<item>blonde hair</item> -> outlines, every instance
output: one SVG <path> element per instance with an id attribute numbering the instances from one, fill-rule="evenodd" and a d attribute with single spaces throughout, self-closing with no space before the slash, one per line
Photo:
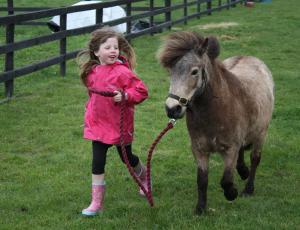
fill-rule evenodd
<path id="1" fill-rule="evenodd" d="M 84 85 L 87 85 L 87 76 L 94 66 L 100 64 L 98 57 L 93 53 L 98 51 L 100 45 L 106 42 L 108 38 L 117 37 L 120 53 L 122 55 L 124 55 L 128 62 L 131 70 L 135 68 L 136 64 L 136 60 L 135 53 L 132 47 L 123 35 L 115 31 L 109 27 L 105 27 L 96 30 L 91 33 L 91 38 L 86 49 L 82 50 L 77 56 L 77 62 L 79 66 L 80 70 L 80 76 L 82 81 Z"/>

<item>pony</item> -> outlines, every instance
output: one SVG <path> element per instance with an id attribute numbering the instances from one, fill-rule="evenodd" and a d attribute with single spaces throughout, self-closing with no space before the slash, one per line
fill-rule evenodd
<path id="1" fill-rule="evenodd" d="M 162 66 L 167 69 L 170 75 L 170 82 L 169 93 L 165 103 L 166 114 L 170 118 L 179 119 L 186 115 L 186 124 L 190 138 L 192 151 L 197 165 L 197 179 L 198 199 L 195 210 L 195 214 L 201 214 L 205 211 L 207 204 L 208 170 L 209 156 L 216 151 L 221 154 L 224 164 L 223 174 L 220 184 L 227 200 L 231 201 L 236 199 L 238 192 L 234 183 L 234 171 L 235 167 L 242 180 L 247 180 L 242 195 L 252 195 L 254 191 L 254 183 L 256 170 L 260 162 L 262 149 L 272 115 L 274 104 L 274 84 L 271 72 L 262 60 L 251 56 L 236 56 L 228 58 L 222 62 L 217 58 L 220 53 L 220 46 L 218 41 L 214 36 L 204 37 L 197 32 L 182 31 L 170 34 L 162 44 L 157 54 L 157 58 Z M 244 150 L 251 150 L 250 159 L 250 170 L 244 160 Z"/>

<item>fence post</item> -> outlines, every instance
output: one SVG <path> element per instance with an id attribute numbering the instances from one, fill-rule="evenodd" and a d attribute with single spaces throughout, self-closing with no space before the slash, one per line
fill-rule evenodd
<path id="1" fill-rule="evenodd" d="M 207 11 L 208 11 L 207 15 L 211 15 L 211 12 L 212 4 L 211 0 L 208 0 L 207 3 Z"/>
<path id="2" fill-rule="evenodd" d="M 187 17 L 188 13 L 187 4 L 187 0 L 183 0 L 184 6 L 184 18 L 185 16 L 184 24 L 187 25 Z"/>
<path id="3" fill-rule="evenodd" d="M 14 69 L 14 51 L 5 54 L 5 71 L 9 71 Z M 6 27 L 6 44 L 15 42 L 14 41 L 14 37 L 15 25 L 13 24 L 8 24 Z M 5 95 L 7 98 L 11 98 L 13 94 L 14 88 L 14 81 L 13 79 L 11 80 L 5 81 Z M 14 14 L 14 9 L 13 0 L 7 0 L 8 13 L 9 15 Z"/>
<path id="4" fill-rule="evenodd" d="M 98 24 L 99 24 L 103 22 L 103 8 L 99 9 L 96 9 L 96 16 L 95 14 L 96 18 L 95 20 L 97 25 Z"/>
<path id="5" fill-rule="evenodd" d="M 169 9 L 170 10 L 166 12 L 165 15 L 165 22 L 170 22 L 171 20 L 171 10 Z M 171 0 L 165 0 L 165 8 L 169 8 L 171 7 Z M 169 26 L 168 29 L 171 29 L 171 26 Z"/>
<path id="6" fill-rule="evenodd" d="M 227 0 L 227 5 L 226 9 L 229 10 L 230 8 L 230 1 L 232 0 Z"/>
<path id="7" fill-rule="evenodd" d="M 61 76 L 65 76 L 66 74 L 66 43 L 67 41 L 66 37 L 63 37 L 60 41 L 60 54 L 63 58 L 63 59 L 60 64 L 60 74 Z M 67 14 L 63 14 L 61 15 L 60 16 L 60 31 L 64 31 L 66 30 L 67 18 Z"/>
<path id="8" fill-rule="evenodd" d="M 222 4 L 222 0 L 219 0 L 218 3 L 218 7 L 219 7 L 218 11 L 221 11 L 221 8 L 220 8 Z M 228 1 L 230 0 L 226 0 Z"/>
<path id="9" fill-rule="evenodd" d="M 129 2 L 126 7 L 126 16 L 129 17 L 131 16 L 132 12 L 132 6 L 131 2 Z M 130 34 L 131 32 L 131 27 L 132 25 L 130 20 L 126 22 L 127 27 L 126 30 L 126 34 Z"/>
<path id="10" fill-rule="evenodd" d="M 201 13 L 201 0 L 197 0 L 197 12 L 198 14 L 197 19 L 200 19 Z"/>
<path id="11" fill-rule="evenodd" d="M 236 7 L 236 4 L 233 4 L 232 7 Z M 231 2 L 235 2 L 237 0 L 231 0 Z"/>
<path id="12" fill-rule="evenodd" d="M 150 3 L 149 8 L 150 12 L 153 12 L 154 8 L 154 0 L 150 0 Z M 154 24 L 154 16 L 150 16 L 150 28 L 152 28 Z M 151 35 L 155 34 L 153 33 L 155 32 L 151 32 Z"/>

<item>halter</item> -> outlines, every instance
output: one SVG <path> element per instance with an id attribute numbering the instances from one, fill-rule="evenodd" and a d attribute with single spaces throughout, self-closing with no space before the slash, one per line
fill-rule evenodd
<path id="1" fill-rule="evenodd" d="M 203 93 L 206 87 L 207 83 L 207 74 L 204 68 L 202 70 L 202 83 L 200 87 L 199 88 L 198 86 L 196 91 L 190 100 L 179 96 L 171 93 L 168 94 L 168 97 L 174 99 L 178 101 L 181 106 L 183 106 L 188 107 L 195 96 L 196 95 L 201 96 Z"/>

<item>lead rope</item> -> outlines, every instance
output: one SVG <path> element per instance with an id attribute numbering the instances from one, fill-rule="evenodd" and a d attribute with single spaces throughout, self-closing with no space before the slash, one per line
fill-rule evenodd
<path id="1" fill-rule="evenodd" d="M 121 105 L 120 116 L 120 142 L 122 154 L 124 160 L 127 168 L 130 174 L 142 190 L 146 196 L 147 199 L 150 206 L 153 207 L 154 204 L 153 199 L 151 185 L 151 161 L 154 149 L 161 139 L 167 132 L 169 130 L 173 128 L 175 124 L 175 120 L 173 119 L 170 120 L 167 125 L 160 133 L 152 144 L 148 151 L 148 154 L 146 166 L 146 173 L 147 189 L 143 186 L 141 180 L 138 178 L 133 169 L 130 165 L 129 161 L 127 157 L 124 141 L 124 129 L 123 124 L 126 101 L 125 98 L 125 93 L 122 91 L 120 91 L 122 95 Z M 99 91 L 92 88 L 88 88 L 90 92 L 98 94 L 102 96 L 108 97 L 112 97 L 116 95 L 117 94 L 113 92 L 103 91 Z"/>

